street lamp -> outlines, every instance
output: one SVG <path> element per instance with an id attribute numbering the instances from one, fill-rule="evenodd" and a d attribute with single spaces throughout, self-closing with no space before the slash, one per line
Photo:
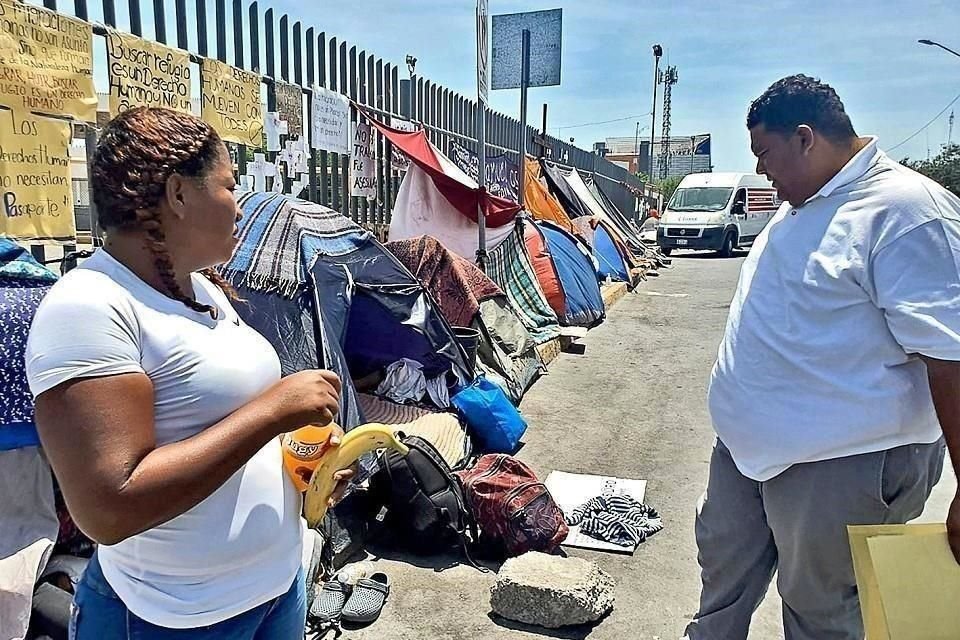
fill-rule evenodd
<path id="1" fill-rule="evenodd" d="M 926 39 L 917 40 L 919 43 L 925 45 L 938 47 L 960 58 L 960 53 L 953 50 L 940 43 Z"/>
<path id="2" fill-rule="evenodd" d="M 659 64 L 664 50 L 660 44 L 655 44 L 653 47 L 653 53 L 655 60 L 653 83 L 653 101 L 651 113 L 651 124 L 650 147 L 649 151 L 650 159 L 650 171 L 649 175 L 651 180 L 654 172 L 654 155 L 655 133 L 656 110 L 657 88 L 659 80 Z"/>

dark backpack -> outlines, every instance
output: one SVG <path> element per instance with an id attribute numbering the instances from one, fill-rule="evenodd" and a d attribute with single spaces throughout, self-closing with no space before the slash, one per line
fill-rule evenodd
<path id="1" fill-rule="evenodd" d="M 554 552 L 566 538 L 569 532 L 563 513 L 546 488 L 526 464 L 508 455 L 490 454 L 481 457 L 473 468 L 455 473 L 461 481 L 470 512 L 481 532 L 481 540 L 486 544 L 498 545 L 507 556 L 516 556 L 531 551 Z"/>
<path id="2" fill-rule="evenodd" d="M 403 441 L 409 448 L 409 455 L 403 456 L 394 451 L 387 452 L 382 461 L 382 468 L 371 479 L 370 492 L 382 506 L 380 519 L 387 530 L 395 540 L 411 551 L 430 554 L 451 546 L 460 546 L 465 549 L 467 532 L 472 523 L 460 484 L 441 455 L 429 441 L 416 436 L 408 436 Z"/>

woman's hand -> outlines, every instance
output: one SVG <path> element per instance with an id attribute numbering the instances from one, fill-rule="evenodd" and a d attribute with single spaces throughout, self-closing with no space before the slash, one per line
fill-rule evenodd
<path id="1" fill-rule="evenodd" d="M 339 409 L 341 386 L 340 378 L 334 372 L 323 370 L 304 370 L 290 375 L 277 382 L 255 401 L 276 420 L 279 434 L 295 430 L 309 424 L 324 426 L 330 424 L 334 419 Z"/>
<path id="2" fill-rule="evenodd" d="M 328 507 L 332 507 L 341 500 L 349 485 L 351 480 L 356 474 L 359 469 L 359 462 L 356 462 L 347 469 L 339 470 L 333 476 L 338 482 L 333 493 L 328 502 Z M 341 427 L 334 425 L 327 445 L 332 448 L 340 445 L 344 432 Z"/>

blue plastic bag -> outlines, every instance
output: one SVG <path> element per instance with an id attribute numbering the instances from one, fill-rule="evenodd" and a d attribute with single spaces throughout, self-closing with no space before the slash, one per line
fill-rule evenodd
<path id="1" fill-rule="evenodd" d="M 455 406 L 483 451 L 493 453 L 513 453 L 518 448 L 520 440 L 527 428 L 527 423 L 500 386 L 479 375 L 474 382 L 454 395 L 450 402 Z"/>

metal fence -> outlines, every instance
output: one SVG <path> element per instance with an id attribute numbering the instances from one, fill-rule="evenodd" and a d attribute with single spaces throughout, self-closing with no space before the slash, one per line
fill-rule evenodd
<path id="1" fill-rule="evenodd" d="M 289 15 L 276 16 L 272 7 L 261 13 L 259 1 L 245 6 L 243 0 L 233 0 L 229 14 L 227 0 L 195 0 L 195 34 L 188 27 L 187 0 L 172 0 L 175 32 L 171 40 L 167 32 L 168 1 L 151 0 L 155 41 L 191 52 L 194 64 L 207 56 L 261 74 L 266 93 L 268 110 L 276 110 L 275 81 L 280 80 L 300 86 L 304 95 L 304 135 L 310 136 L 313 85 L 334 90 L 365 106 L 389 123 L 392 118 L 405 118 L 421 123 L 433 143 L 447 154 L 452 140 L 476 152 L 477 102 L 418 75 L 408 76 L 406 66 L 402 68 L 350 43 L 295 20 L 292 25 Z M 636 198 L 628 187 L 640 188 L 640 181 L 626 170 L 589 152 L 550 136 L 539 136 L 532 125 L 523 133 L 518 119 L 487 109 L 486 116 L 487 147 L 495 153 L 508 153 L 518 160 L 521 136 L 527 135 L 527 148 L 563 166 L 574 167 L 595 177 L 597 184 L 627 216 L 636 210 Z M 375 228 L 388 223 L 401 176 L 390 168 L 390 144 L 377 135 L 378 178 L 379 194 L 375 201 L 350 196 L 348 174 L 349 156 L 313 150 L 309 161 L 309 199 L 339 210 L 364 226 Z M 142 13 L 144 0 L 127 0 L 131 33 L 143 38 Z M 99 0 L 105 24 L 117 29 L 116 0 Z M 73 5 L 73 16 L 89 21 L 88 0 L 59 3 Z M 233 148 L 241 173 L 245 171 L 247 148 Z M 45 8 L 67 12 L 66 6 L 58 6 L 57 0 L 42 0 Z M 214 5 L 214 29 L 208 27 L 208 4 Z M 232 51 L 228 52 L 228 19 L 232 30 Z M 93 29 L 100 38 L 106 36 L 102 27 Z M 88 135 L 88 155 L 93 149 Z M 359 115 L 352 109 L 352 120 Z"/>

